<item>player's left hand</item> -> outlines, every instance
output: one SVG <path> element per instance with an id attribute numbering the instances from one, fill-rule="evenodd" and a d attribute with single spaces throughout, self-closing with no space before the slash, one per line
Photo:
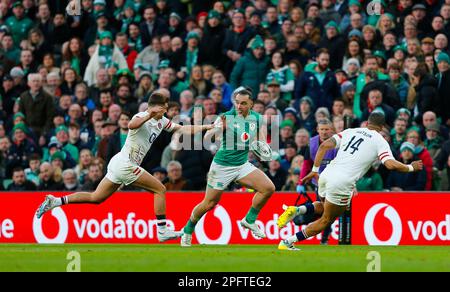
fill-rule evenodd
<path id="1" fill-rule="evenodd" d="M 319 174 L 316 172 L 310 172 L 309 174 L 304 177 L 301 181 L 302 184 L 305 184 L 312 180 L 314 177 L 317 181 L 319 177 Z"/>

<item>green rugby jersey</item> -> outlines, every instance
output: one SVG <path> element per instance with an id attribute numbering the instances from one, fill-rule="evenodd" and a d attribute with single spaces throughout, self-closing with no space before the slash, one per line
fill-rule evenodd
<path id="1" fill-rule="evenodd" d="M 233 109 L 225 113 L 227 126 L 224 134 L 222 138 L 221 145 L 213 160 L 216 163 L 223 166 L 239 166 L 245 164 L 248 160 L 248 154 L 251 142 L 255 140 L 258 136 L 258 132 L 263 120 L 261 115 L 251 110 L 250 111 L 246 118 L 239 115 L 235 109 Z"/>

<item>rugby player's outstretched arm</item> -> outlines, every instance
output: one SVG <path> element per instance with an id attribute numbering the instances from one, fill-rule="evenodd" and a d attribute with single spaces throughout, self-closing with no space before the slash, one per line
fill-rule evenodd
<path id="1" fill-rule="evenodd" d="M 410 165 L 407 165 L 398 161 L 394 159 L 390 159 L 384 162 L 385 167 L 390 170 L 395 170 L 401 172 L 406 172 L 419 171 L 423 169 L 423 162 L 420 160 L 412 162 Z"/>
<path id="2" fill-rule="evenodd" d="M 204 131 L 205 130 L 210 130 L 214 128 L 214 125 L 188 125 L 182 126 L 178 124 L 174 124 L 174 128 L 173 131 L 179 131 L 183 134 L 193 134 Z"/>
<path id="3" fill-rule="evenodd" d="M 301 180 L 302 184 L 308 183 L 311 179 L 316 178 L 317 180 L 318 176 L 318 170 L 327 151 L 336 148 L 337 142 L 336 144 L 336 140 L 332 137 L 325 141 L 319 146 L 318 151 L 316 155 L 314 163 L 313 170 Z"/>
<path id="4" fill-rule="evenodd" d="M 136 116 L 132 118 L 130 122 L 128 124 L 128 128 L 131 130 L 139 128 L 146 122 L 152 118 L 159 113 L 164 111 L 165 109 L 161 106 L 154 106 L 150 108 L 148 108 L 146 112 L 139 113 L 140 116 Z"/>

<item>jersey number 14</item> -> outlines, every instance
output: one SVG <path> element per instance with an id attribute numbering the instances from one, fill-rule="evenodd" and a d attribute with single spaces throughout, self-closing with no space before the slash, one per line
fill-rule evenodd
<path id="1" fill-rule="evenodd" d="M 346 147 L 343 151 L 345 152 L 346 151 L 350 148 L 354 149 L 353 150 L 350 154 L 354 154 L 355 152 L 359 150 L 359 147 L 364 140 L 363 138 L 360 138 L 354 142 L 353 141 L 355 140 L 356 136 L 353 136 L 351 140 L 349 142 Z"/>

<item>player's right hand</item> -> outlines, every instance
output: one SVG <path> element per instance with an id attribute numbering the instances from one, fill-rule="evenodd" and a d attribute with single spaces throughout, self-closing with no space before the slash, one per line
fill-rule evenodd
<path id="1" fill-rule="evenodd" d="M 304 177 L 301 181 L 302 184 L 305 184 L 312 180 L 314 177 L 317 181 L 319 177 L 319 174 L 316 172 L 310 172 L 309 174 Z"/>
<path id="2" fill-rule="evenodd" d="M 165 107 L 158 105 L 155 106 L 149 107 L 147 111 L 151 114 L 157 114 L 161 113 L 161 114 L 165 113 Z"/>
<path id="3" fill-rule="evenodd" d="M 423 164 L 422 160 L 416 160 L 418 161 L 414 161 L 410 164 L 413 166 L 414 170 L 415 171 L 419 171 L 423 169 Z"/>

